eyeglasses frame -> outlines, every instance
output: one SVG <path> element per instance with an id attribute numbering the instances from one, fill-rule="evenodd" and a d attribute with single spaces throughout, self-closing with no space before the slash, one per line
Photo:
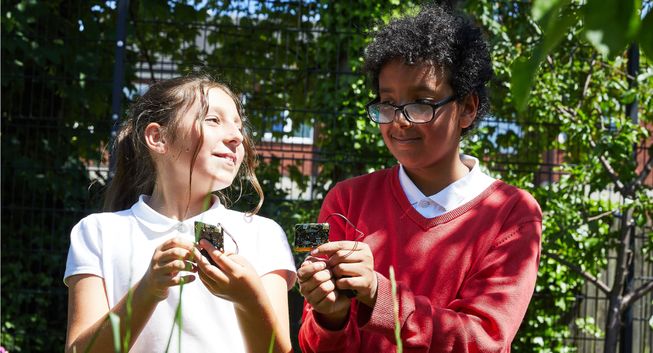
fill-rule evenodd
<path id="1" fill-rule="evenodd" d="M 372 105 L 376 104 L 380 104 L 379 98 L 374 99 L 365 105 L 365 109 L 368 117 L 372 122 L 379 124 L 387 124 L 391 123 L 395 121 L 396 113 L 399 110 L 403 115 L 406 120 L 414 124 L 424 124 L 429 123 L 434 120 L 435 116 L 436 110 L 449 103 L 456 99 L 456 95 L 451 95 L 439 101 L 433 103 L 427 102 L 411 102 L 401 105 L 396 105 L 389 103 L 382 103 L 394 108 L 394 116 L 392 120 L 387 122 L 379 122 L 374 120 L 370 114 L 369 109 Z M 431 106 L 433 110 L 432 117 L 427 121 L 421 121 L 419 122 L 413 121 L 405 111 L 405 107 L 414 104 L 423 104 Z"/>

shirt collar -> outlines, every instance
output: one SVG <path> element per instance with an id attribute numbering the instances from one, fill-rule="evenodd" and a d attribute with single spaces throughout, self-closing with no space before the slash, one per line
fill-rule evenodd
<path id="1" fill-rule="evenodd" d="M 463 164 L 469 168 L 471 171 L 460 179 L 449 185 L 434 195 L 427 196 L 422 193 L 408 176 L 405 171 L 402 164 L 400 165 L 399 176 L 400 183 L 410 203 L 415 205 L 422 200 L 429 199 L 446 211 L 449 211 L 459 206 L 464 202 L 469 201 L 469 192 L 475 184 L 489 177 L 482 172 L 479 166 L 479 160 L 471 156 L 460 154 L 460 158 Z"/>
<path id="2" fill-rule="evenodd" d="M 147 204 L 150 196 L 146 195 L 140 195 L 138 201 L 131 207 L 131 211 L 139 223 L 154 233 L 166 234 L 174 230 L 185 232 L 194 227 L 194 221 L 203 219 L 209 212 L 213 213 L 218 212 L 224 208 L 221 204 L 218 197 L 212 194 L 212 204 L 209 209 L 191 218 L 181 221 L 164 216 L 153 209 Z"/>

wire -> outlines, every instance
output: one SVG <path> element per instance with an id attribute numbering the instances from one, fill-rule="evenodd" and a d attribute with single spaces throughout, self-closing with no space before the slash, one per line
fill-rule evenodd
<path id="1" fill-rule="evenodd" d="M 236 248 L 235 254 L 238 254 L 239 252 L 239 248 L 238 244 L 235 239 L 226 229 L 221 223 L 218 223 L 218 227 L 219 225 L 222 229 L 224 235 L 225 234 L 229 236 L 234 244 L 235 244 Z"/>
<path id="2" fill-rule="evenodd" d="M 357 248 L 360 239 L 364 237 L 366 235 L 356 227 L 347 217 L 340 213 L 330 213 L 323 222 L 327 222 L 332 216 L 338 216 L 341 218 L 357 232 L 359 234 L 354 239 L 355 242 L 353 247 L 352 248 L 343 258 L 345 258 L 352 254 Z"/>

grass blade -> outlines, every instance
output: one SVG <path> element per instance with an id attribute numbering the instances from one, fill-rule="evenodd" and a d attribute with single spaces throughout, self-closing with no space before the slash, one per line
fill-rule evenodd
<path id="1" fill-rule="evenodd" d="M 109 320 L 112 328 L 113 336 L 114 349 L 115 353 L 120 353 L 121 351 L 120 338 L 120 317 L 116 314 L 112 312 L 110 313 L 109 314 Z"/>
<path id="2" fill-rule="evenodd" d="M 394 317 L 395 327 L 395 336 L 397 347 L 397 353 L 403 353 L 403 345 L 401 340 L 400 331 L 401 331 L 399 319 L 399 306 L 397 296 L 397 289 L 395 275 L 394 270 L 392 266 L 390 266 L 389 270 L 391 285 L 391 290 L 392 296 Z"/>
<path id="3" fill-rule="evenodd" d="M 275 333 L 273 332 L 271 336 L 270 342 L 269 344 L 268 353 L 272 353 L 273 351 L 275 339 Z"/>

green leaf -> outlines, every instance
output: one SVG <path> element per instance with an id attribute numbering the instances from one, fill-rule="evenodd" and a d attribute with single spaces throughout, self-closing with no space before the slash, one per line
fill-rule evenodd
<path id="1" fill-rule="evenodd" d="M 642 21 L 639 32 L 639 36 L 638 40 L 641 47 L 644 53 L 648 58 L 653 59 L 653 9 L 649 9 L 648 13 L 646 15 Z"/>
<path id="2" fill-rule="evenodd" d="M 550 11 L 543 20 L 545 27 L 543 38 L 534 49 L 532 56 L 528 59 L 521 57 L 517 58 L 513 63 L 511 67 L 511 92 L 515 106 L 518 111 L 524 111 L 527 105 L 531 87 L 539 66 L 549 52 L 553 50 L 567 33 L 574 22 L 576 17 L 573 11 L 569 8 L 560 9 L 559 7 Z"/>
<path id="3" fill-rule="evenodd" d="M 535 0 L 533 4 L 532 11 L 531 11 L 533 19 L 536 21 L 540 21 L 548 14 L 558 9 L 562 6 L 566 5 L 570 0 Z"/>
<path id="4" fill-rule="evenodd" d="M 511 87 L 511 93 L 516 108 L 520 111 L 524 111 L 527 105 L 529 93 L 532 85 L 539 61 L 531 60 L 521 57 L 514 61 L 511 67 L 511 71 L 512 75 L 510 89 Z"/>
<path id="5" fill-rule="evenodd" d="M 640 25 L 639 14 L 641 6 L 641 0 L 588 0 L 584 8 L 585 36 L 601 54 L 613 57 L 621 52 L 633 39 Z"/>

